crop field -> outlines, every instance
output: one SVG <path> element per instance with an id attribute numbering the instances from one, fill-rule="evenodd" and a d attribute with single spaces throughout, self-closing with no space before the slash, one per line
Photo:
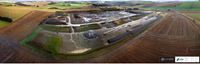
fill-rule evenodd
<path id="1" fill-rule="evenodd" d="M 17 43 L 24 39 L 28 34 L 32 32 L 35 27 L 44 19 L 49 15 L 52 13 L 48 12 L 34 11 L 33 11 L 28 14 L 19 19 L 12 23 L 11 23 L 4 27 L 0 29 L 1 30 L 0 35 L 9 40 Z M 44 15 L 41 15 L 42 14 Z"/>
<path id="2" fill-rule="evenodd" d="M 1 10 L 0 11 L 0 16 L 7 17 L 9 17 L 9 10 L 10 12 L 10 16 L 12 20 L 13 18 L 13 22 L 14 21 L 20 18 L 25 15 L 31 11 L 37 10 L 38 11 L 52 12 L 59 11 L 81 11 L 96 10 L 101 10 L 99 8 L 85 9 L 75 9 L 61 10 L 53 9 L 49 9 L 42 7 L 30 7 L 16 6 L 7 6 L 9 7 L 0 6 L 0 9 L 3 9 Z"/>
<path id="3" fill-rule="evenodd" d="M 9 10 L 11 15 L 11 17 L 10 15 L 11 19 L 13 19 L 14 22 L 16 20 L 28 13 L 34 9 L 26 8 L 22 8 L 12 7 L 8 7 L 0 6 L 0 8 L 3 10 L 0 10 L 0 16 L 7 17 L 9 17 Z M 23 11 L 23 12 L 22 13 L 22 11 Z"/>
<path id="4" fill-rule="evenodd" d="M 173 2 L 171 3 L 163 3 L 156 5 L 159 6 L 165 6 L 172 7 L 183 4 L 180 2 Z"/>
<path id="5" fill-rule="evenodd" d="M 138 3 L 142 5 L 150 4 L 154 2 L 125 2 L 128 3 L 137 4 Z"/>
<path id="6" fill-rule="evenodd" d="M 12 4 L 8 3 L 4 3 L 0 2 L 0 5 L 5 6 L 10 6 Z"/>
<path id="7" fill-rule="evenodd" d="M 4 27 L 5 26 L 11 22 L 8 22 L 0 20 L 0 28 Z"/>
<path id="8" fill-rule="evenodd" d="M 143 7 L 143 8 L 147 8 L 157 5 L 157 3 L 150 3 L 152 4 L 147 4 L 144 6 Z"/>
<path id="9" fill-rule="evenodd" d="M 27 60 L 26 58 L 27 56 L 30 60 L 31 57 L 35 57 L 34 55 L 30 56 L 29 57 L 30 53 L 25 53 L 24 54 L 25 50 L 21 50 L 21 47 L 20 47 L 15 44 L 23 40 L 26 36 L 32 32 L 39 23 L 49 15 L 52 13 L 48 12 L 34 11 L 33 11 L 28 14 L 24 16 L 16 21 L 11 23 L 0 29 L 1 30 L 0 35 L 0 44 L 1 48 L 0 49 L 3 49 L 3 54 L 1 53 L 0 59 L 4 59 L 5 60 L 0 60 L 1 62 L 5 62 L 9 59 L 5 59 L 8 58 L 12 61 L 10 62 L 15 62 L 21 60 L 19 61 L 23 61 Z M 18 60 L 11 60 L 13 59 L 15 59 L 18 58 Z M 12 47 L 15 45 L 15 48 Z M 13 56 L 12 57 L 12 58 L 9 57 Z M 17 49 L 19 50 L 14 50 Z M 42 14 L 44 15 L 41 15 Z"/>
<path id="10" fill-rule="evenodd" d="M 70 6 L 69 6 L 67 2 L 67 4 L 63 3 L 56 3 L 58 4 L 48 5 L 47 6 L 47 7 L 51 7 L 64 8 L 71 8 L 82 7 L 86 7 L 86 4 L 83 3 L 79 4 L 70 4 L 69 2 Z"/>
<path id="11" fill-rule="evenodd" d="M 52 2 L 43 1 L 45 2 L 28 2 L 22 3 L 28 5 L 33 5 L 37 6 L 38 5 L 40 7 L 46 7 L 46 5 L 47 5 Z"/>
<path id="12" fill-rule="evenodd" d="M 186 14 L 188 15 L 199 20 L 200 20 L 200 14 L 196 14 L 192 13 L 194 14 Z"/>
<path id="13" fill-rule="evenodd" d="M 198 25 L 200 26 L 200 19 L 199 14 L 183 14 L 183 15 L 191 20 L 193 20 L 193 22 L 194 22 Z"/>
<path id="14" fill-rule="evenodd" d="M 177 10 L 184 11 L 191 11 L 189 10 L 194 11 L 199 11 L 200 10 L 200 6 L 199 8 L 200 4 L 199 4 L 200 2 L 186 2 L 182 2 L 182 4 L 178 6 L 174 7 L 176 6 L 158 6 L 160 5 L 153 6 L 145 10 L 153 9 L 157 9 L 156 8 L 160 10 L 166 10 L 170 8 L 179 9 Z M 181 3 L 177 3 L 175 4 L 179 4 Z M 174 5 L 174 4 L 173 3 L 173 5 Z"/>
<path id="15" fill-rule="evenodd" d="M 34 7 L 30 7 L 16 6 L 7 6 L 9 7 L 0 6 L 0 9 L 3 9 L 1 10 L 0 11 L 0 16 L 7 17 L 9 17 L 9 10 L 10 12 L 10 16 L 13 21 L 14 21 L 20 18 L 30 12 L 36 10 L 41 11 L 45 11 L 50 12 L 61 11 L 59 10 L 50 10 L 45 8 L 39 7 L 40 8 Z"/>

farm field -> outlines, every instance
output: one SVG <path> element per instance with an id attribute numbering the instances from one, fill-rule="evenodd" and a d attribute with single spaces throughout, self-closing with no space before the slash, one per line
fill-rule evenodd
<path id="1" fill-rule="evenodd" d="M 44 19 L 49 15 L 52 13 L 50 12 L 45 12 L 37 11 L 33 11 L 28 14 L 19 19 L 14 22 L 11 23 L 4 27 L 0 29 L 1 30 L 0 35 L 1 36 L 5 36 L 3 37 L 14 42 L 17 43 L 24 39 L 28 34 L 32 32 L 35 27 Z M 42 15 L 39 14 L 44 14 Z M 23 34 L 20 34 L 21 33 Z M 19 38 L 16 38 L 17 37 Z"/>
<path id="2" fill-rule="evenodd" d="M 199 20 L 200 20 L 200 14 L 196 14 L 192 13 L 194 14 L 186 14 L 188 15 Z"/>
<path id="3" fill-rule="evenodd" d="M 139 4 L 141 5 L 131 6 L 122 6 L 122 7 L 135 8 L 141 8 L 145 6 L 149 6 L 149 4 L 156 4 L 152 2 L 124 2 L 129 4 L 130 3 L 135 4 Z M 151 7 L 151 6 L 150 5 L 150 7 Z"/>
<path id="4" fill-rule="evenodd" d="M 199 2 L 200 4 L 200 2 L 196 1 L 198 2 L 182 2 L 182 4 L 178 6 L 174 7 L 176 6 L 161 6 L 157 5 L 150 7 L 147 9 L 146 10 L 156 9 L 157 8 L 159 10 L 166 10 L 170 8 L 173 9 L 171 8 L 178 9 L 180 11 L 191 11 L 189 10 L 194 11 L 199 11 L 200 9 L 200 7 L 197 6 L 200 6 Z M 175 3 L 172 5 L 176 5 L 181 3 Z"/>
<path id="5" fill-rule="evenodd" d="M 152 4 L 147 4 L 141 8 L 147 8 L 157 5 L 157 3 L 150 3 Z"/>
<path id="6" fill-rule="evenodd" d="M 25 15 L 31 11 L 37 10 L 40 11 L 53 12 L 58 11 L 62 11 L 60 10 L 52 10 L 40 7 L 39 8 L 35 7 L 30 7 L 16 6 L 7 6 L 9 7 L 0 6 L 1 9 L 4 9 L 2 10 L 0 10 L 0 16 L 7 17 L 9 17 L 9 12 L 10 10 L 11 18 L 12 20 L 13 18 L 13 22 L 14 21 L 20 18 Z"/>
<path id="7" fill-rule="evenodd" d="M 69 3 L 71 5 L 69 6 L 67 2 L 67 4 L 63 3 L 56 3 L 58 4 L 48 5 L 47 6 L 47 7 L 51 7 L 64 8 L 73 8 L 82 7 L 86 7 L 88 6 L 84 3 L 77 4 L 73 4 Z"/>
<path id="8" fill-rule="evenodd" d="M 142 5 L 150 4 L 154 2 L 125 2 L 128 3 L 137 4 L 138 3 Z"/>
<path id="9" fill-rule="evenodd" d="M 198 25 L 200 26 L 200 21 L 199 14 L 183 14 L 184 16 L 188 18 L 194 22 Z"/>
<path id="10" fill-rule="evenodd" d="M 4 27 L 5 26 L 11 22 L 8 22 L 0 20 L 0 28 Z"/>
<path id="11" fill-rule="evenodd" d="M 42 1 L 44 2 L 28 2 L 22 3 L 28 5 L 33 5 L 37 6 L 38 5 L 40 7 L 46 7 L 46 5 L 47 5 L 52 2 Z"/>
<path id="12" fill-rule="evenodd" d="M 27 59 L 24 59 L 28 57 L 30 59 L 31 57 L 35 57 L 34 55 L 30 56 L 30 52 L 29 54 L 27 50 L 24 54 L 25 50 L 21 50 L 21 46 L 20 48 L 16 43 L 17 43 L 23 40 L 26 36 L 32 32 L 39 23 L 49 15 L 52 13 L 50 12 L 45 12 L 37 11 L 33 11 L 28 14 L 17 20 L 16 21 L 9 24 L 2 28 L 0 28 L 1 32 L 0 33 L 0 44 L 1 48 L 0 49 L 4 51 L 0 51 L 5 53 L 1 53 L 0 59 L 4 59 L 5 60 L 0 60 L 0 62 L 5 62 L 7 61 L 6 58 L 13 59 L 19 58 L 17 59 L 19 60 L 13 60 L 9 62 L 15 62 L 21 60 L 19 61 L 24 61 L 26 60 L 27 62 Z M 11 56 L 12 56 L 12 58 L 8 58 Z M 42 14 L 44 15 L 39 15 Z M 33 60 L 32 58 L 31 60 Z M 5 43 L 6 42 L 8 43 Z M 16 50 L 17 49 L 19 50 Z"/>
<path id="13" fill-rule="evenodd" d="M 0 10 L 0 16 L 7 17 L 9 17 L 9 12 L 10 10 L 11 18 L 12 20 L 13 18 L 13 22 L 14 21 L 20 18 L 25 15 L 31 11 L 37 10 L 38 11 L 52 12 L 59 11 L 81 11 L 96 10 L 101 10 L 99 8 L 87 9 L 75 9 L 61 10 L 53 9 L 49 9 L 42 7 L 30 7 L 16 6 L 7 6 L 9 7 L 0 6 L 1 9 L 4 9 L 2 10 Z"/>
<path id="14" fill-rule="evenodd" d="M 163 6 L 172 7 L 183 4 L 180 2 L 173 2 L 171 3 L 163 3 L 156 5 L 159 6 Z"/>
<path id="15" fill-rule="evenodd" d="M 4 3 L 0 2 L 0 5 L 6 6 L 10 6 L 12 4 L 8 3 Z"/>
<path id="16" fill-rule="evenodd" d="M 12 20 L 13 18 L 13 22 L 14 21 L 18 19 L 31 11 L 35 9 L 27 8 L 22 8 L 12 7 L 8 7 L 0 6 L 1 9 L 4 9 L 2 10 L 0 10 L 0 16 L 7 17 L 9 17 L 9 12 L 10 10 L 11 18 Z M 23 11 L 23 12 L 22 13 L 22 11 Z"/>
<path id="17" fill-rule="evenodd" d="M 136 6 L 126 6 L 124 7 L 133 8 L 140 8 L 146 5 L 138 5 Z"/>
<path id="18" fill-rule="evenodd" d="M 181 13 L 193 13 L 191 14 L 195 13 L 199 14 L 200 12 L 200 11 L 178 11 Z M 176 11 L 172 11 L 162 10 L 149 10 L 151 11 L 164 12 L 176 13 L 174 12 Z"/>

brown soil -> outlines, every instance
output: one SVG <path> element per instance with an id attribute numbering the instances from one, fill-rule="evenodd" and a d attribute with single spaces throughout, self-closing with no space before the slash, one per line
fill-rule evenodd
<path id="1" fill-rule="evenodd" d="M 178 11 L 181 13 L 200 13 L 199 11 Z M 175 11 L 171 11 L 163 10 L 158 10 L 156 11 L 158 12 L 168 12 L 175 13 Z M 149 11 L 155 11 L 157 10 L 151 10 Z"/>
<path id="2" fill-rule="evenodd" d="M 143 8 L 147 8 L 157 5 L 159 3 L 151 3 L 153 4 L 148 4 L 142 7 Z"/>
<path id="3" fill-rule="evenodd" d="M 28 14 L 19 19 L 12 23 L 11 23 L 4 27 L 0 29 L 1 30 L 0 32 L 0 36 L 2 36 L 2 37 L 7 39 L 13 42 L 17 43 L 21 41 L 29 34 L 35 29 L 35 26 L 36 28 L 38 24 L 49 15 L 52 13 L 50 12 L 45 12 L 37 11 L 33 11 Z"/>
<path id="4" fill-rule="evenodd" d="M 157 6 L 170 6 L 168 7 L 173 6 L 183 4 L 180 2 L 173 2 L 171 3 L 165 3 L 157 4 Z"/>

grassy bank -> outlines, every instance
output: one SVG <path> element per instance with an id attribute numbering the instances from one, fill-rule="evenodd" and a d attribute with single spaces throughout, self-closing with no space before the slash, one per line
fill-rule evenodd
<path id="1" fill-rule="evenodd" d="M 59 52 L 59 48 L 60 48 L 62 42 L 61 38 L 46 34 L 40 34 L 36 36 L 41 36 L 33 39 L 35 40 L 31 40 L 25 43 L 25 45 L 27 45 L 33 49 L 35 49 L 43 51 L 45 53 L 50 53 L 48 54 L 57 53 Z M 36 39 L 41 39 L 39 41 Z"/>
<path id="2" fill-rule="evenodd" d="M 69 33 L 69 27 L 64 27 L 56 26 L 44 25 L 40 25 L 38 26 L 45 30 L 57 32 L 64 32 Z"/>
<path id="3" fill-rule="evenodd" d="M 29 50 L 39 54 L 41 54 L 48 57 L 52 57 L 51 53 L 52 54 L 54 54 L 59 52 L 59 49 L 61 45 L 62 41 L 60 37 L 56 37 L 51 35 L 45 34 L 44 33 L 42 37 L 40 33 L 39 36 L 41 37 L 34 38 L 38 35 L 39 30 L 40 32 L 41 30 L 42 29 L 37 29 L 35 30 L 22 41 L 19 43 L 17 44 L 19 45 L 26 48 L 26 49 L 30 49 Z M 38 41 L 37 42 L 37 38 L 40 40 L 42 39 L 42 41 Z"/>
<path id="4" fill-rule="evenodd" d="M 80 32 L 90 30 L 100 29 L 101 27 L 97 24 L 89 24 L 91 25 L 86 26 L 88 25 L 83 25 L 79 27 L 75 27 L 75 31 L 78 32 Z"/>
<path id="5" fill-rule="evenodd" d="M 0 28 L 1 28 L 9 24 L 11 22 L 8 22 L 0 20 Z"/>
<path id="6" fill-rule="evenodd" d="M 185 14 L 181 14 L 184 16 L 196 23 L 199 27 L 200 25 L 200 21 L 197 19 L 189 16 Z"/>

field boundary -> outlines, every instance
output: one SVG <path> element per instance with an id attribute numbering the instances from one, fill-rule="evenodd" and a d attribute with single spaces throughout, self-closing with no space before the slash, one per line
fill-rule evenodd
<path id="1" fill-rule="evenodd" d="M 185 14 L 182 14 L 182 15 L 196 23 L 200 28 L 200 21 L 197 19 Z"/>
<path id="2" fill-rule="evenodd" d="M 22 18 L 26 16 L 32 12 L 34 11 L 31 11 L 27 13 L 21 17 L 15 20 L 13 20 L 13 22 L 17 21 Z"/>

